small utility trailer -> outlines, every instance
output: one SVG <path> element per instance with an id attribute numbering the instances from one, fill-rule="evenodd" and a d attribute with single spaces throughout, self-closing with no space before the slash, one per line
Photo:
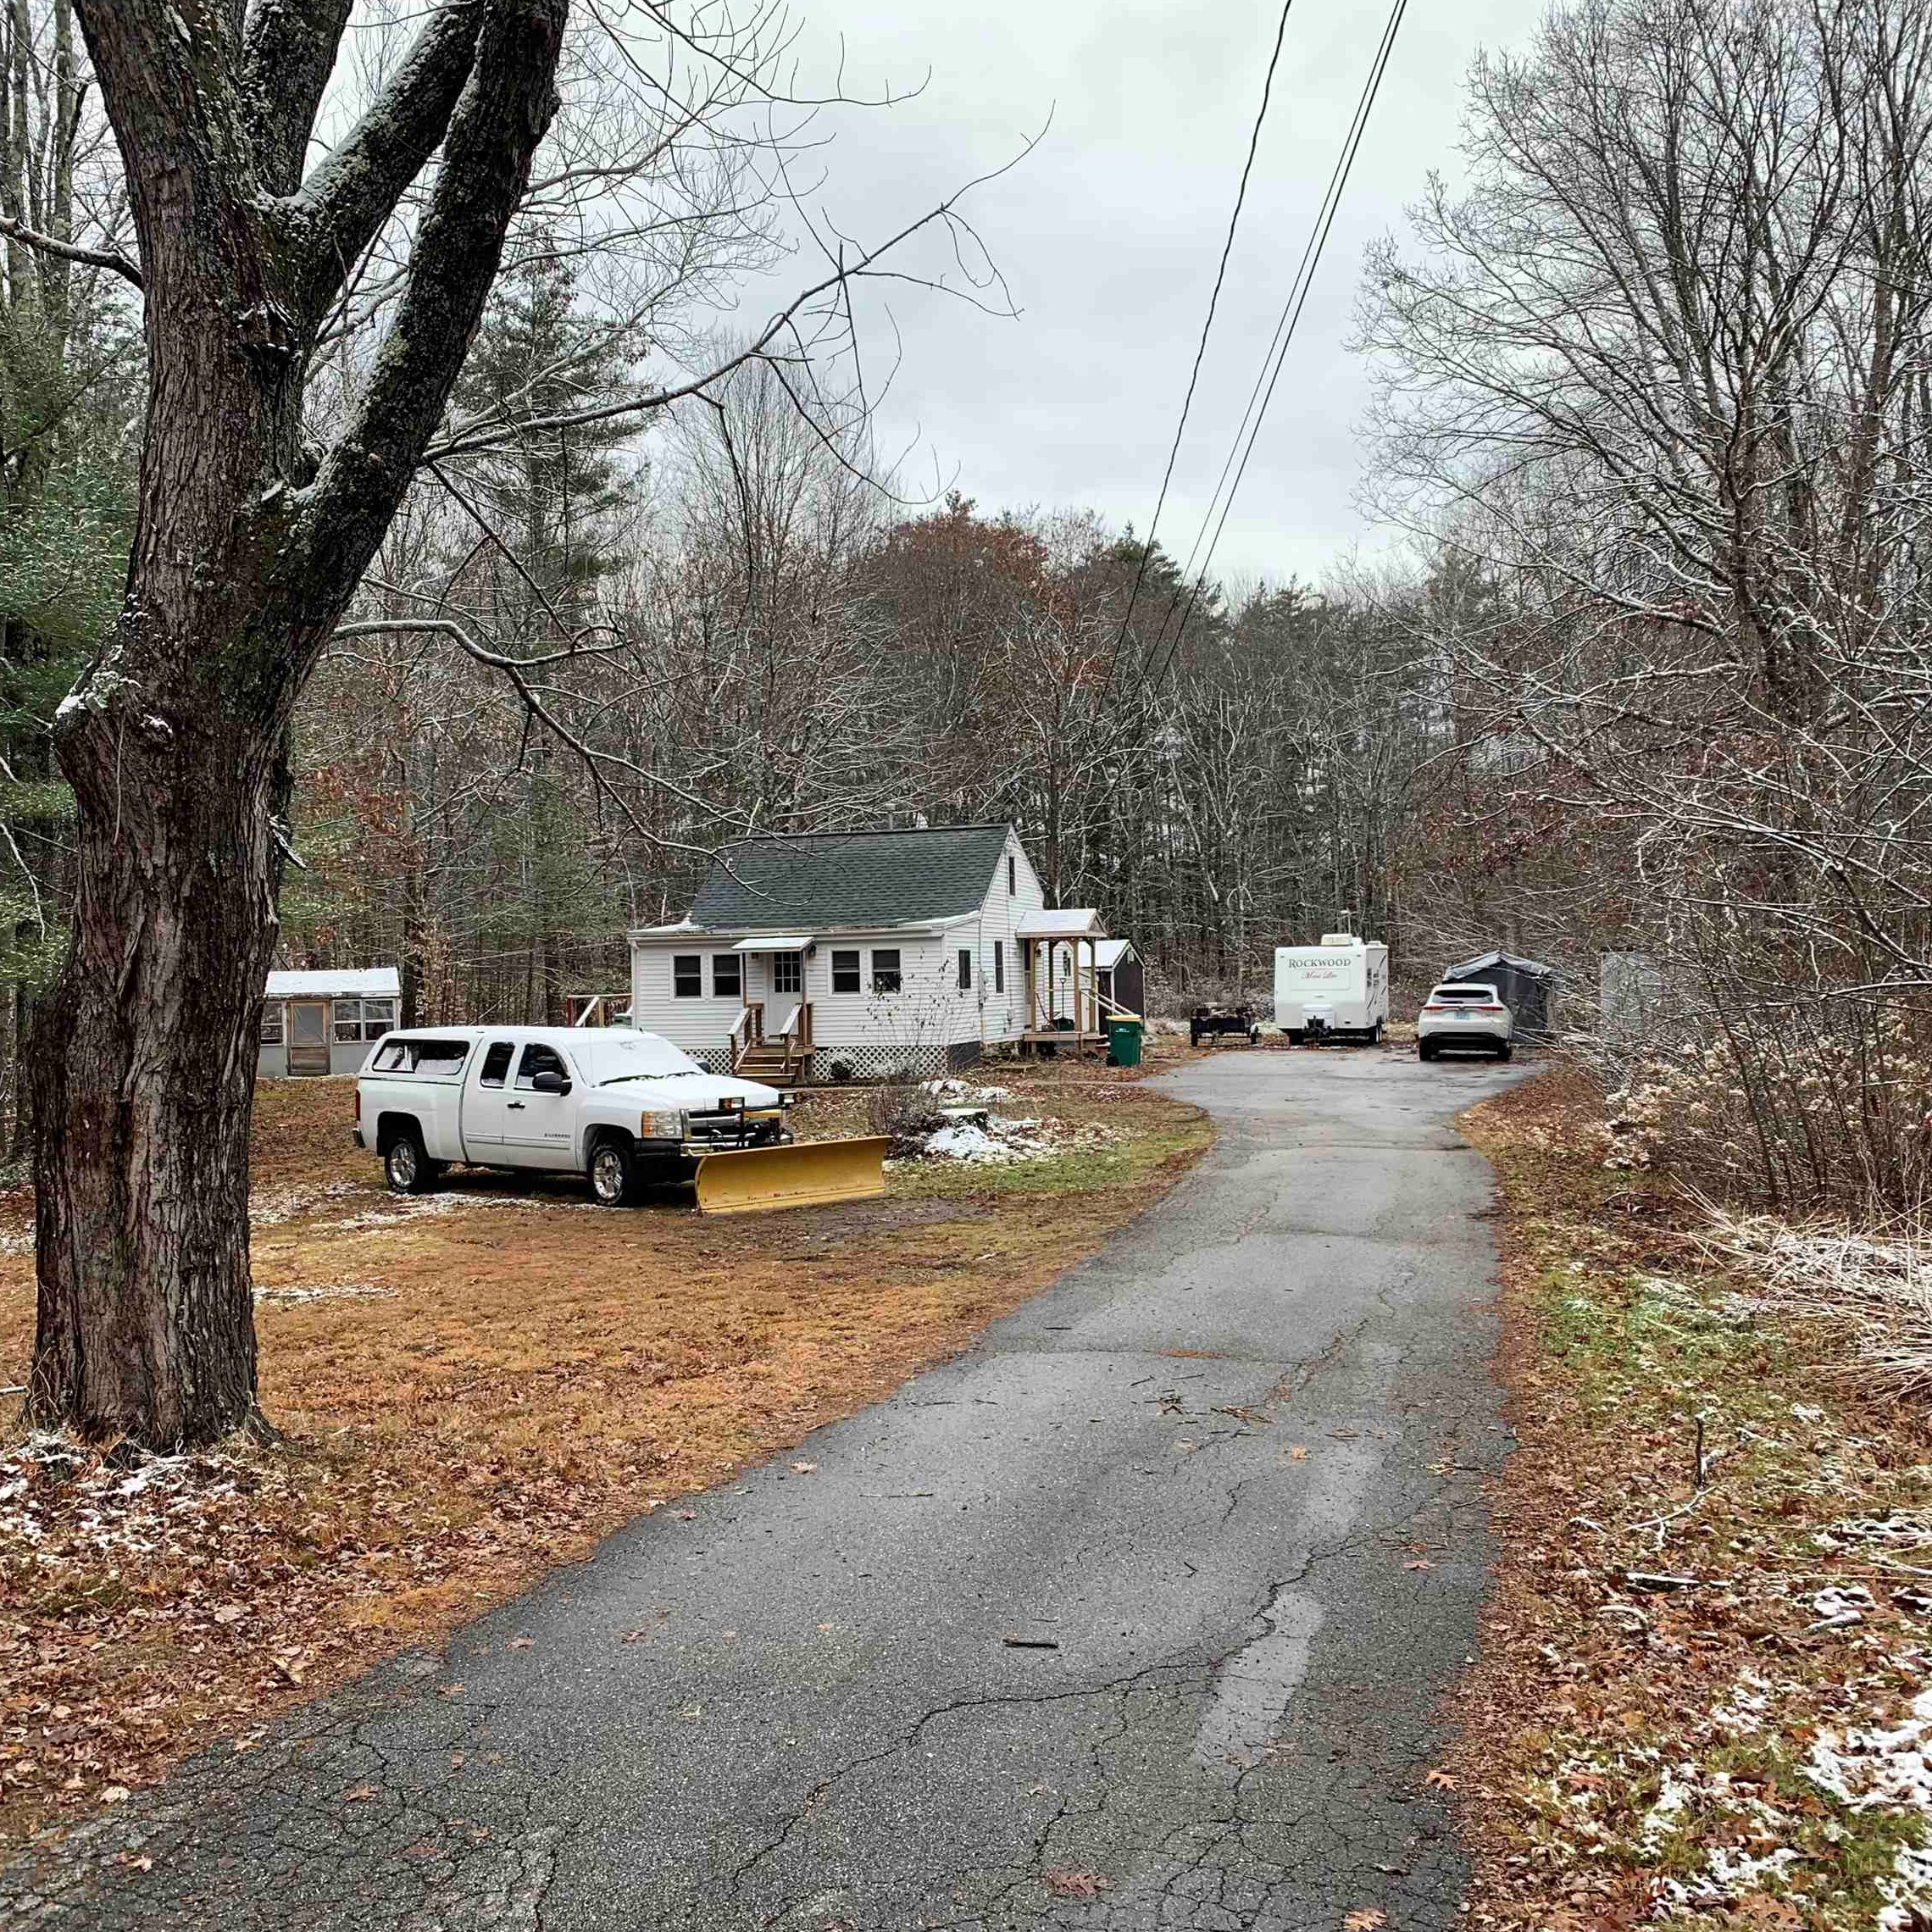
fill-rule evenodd
<path id="1" fill-rule="evenodd" d="M 1244 1036 L 1250 1044 L 1257 1042 L 1259 1035 L 1258 1022 L 1252 1008 L 1246 1004 L 1232 1007 L 1199 1005 L 1194 1009 L 1190 1019 L 1190 1038 L 1191 1046 L 1199 1046 L 1205 1040 L 1219 1042 L 1229 1035 Z"/>

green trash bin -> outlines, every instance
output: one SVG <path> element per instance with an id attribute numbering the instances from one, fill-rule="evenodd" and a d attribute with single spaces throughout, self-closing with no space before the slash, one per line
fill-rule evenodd
<path id="1" fill-rule="evenodd" d="M 1142 1054 L 1143 1024 L 1139 1015 L 1109 1015 L 1107 1023 L 1108 1042 L 1108 1064 L 1128 1069 L 1141 1064 Z"/>

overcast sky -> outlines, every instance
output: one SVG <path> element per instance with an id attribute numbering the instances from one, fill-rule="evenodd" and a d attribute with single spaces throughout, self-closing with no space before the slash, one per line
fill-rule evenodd
<path id="1" fill-rule="evenodd" d="M 885 111 L 839 114 L 819 200 L 848 234 L 873 238 L 1008 157 L 1052 119 L 1036 152 L 967 204 L 1006 278 L 1019 318 L 1000 321 L 913 291 L 891 295 L 902 358 L 881 428 L 882 448 L 913 447 L 908 480 L 953 483 L 985 508 L 1090 508 L 1145 531 L 1185 383 L 1279 14 L 1274 0 L 803 0 L 805 78 L 832 69 L 842 36 L 850 92 L 929 82 L 919 97 Z M 1354 502 L 1358 473 L 1352 431 L 1368 393 L 1363 368 L 1344 347 L 1364 244 L 1399 223 L 1432 167 L 1453 175 L 1463 73 L 1475 48 L 1520 43 L 1543 11 L 1543 0 L 1413 0 L 1330 247 L 1216 562 L 1217 573 L 1316 576 L 1349 545 L 1375 541 Z M 1301 0 L 1291 14 L 1270 112 L 1190 429 L 1159 535 L 1183 556 L 1192 541 L 1357 97 L 1386 14 L 1380 0 Z M 872 362 L 888 359 L 891 334 L 868 330 Z"/>

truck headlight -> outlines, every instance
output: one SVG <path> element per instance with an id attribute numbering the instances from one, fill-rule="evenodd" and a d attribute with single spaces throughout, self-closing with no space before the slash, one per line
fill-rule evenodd
<path id="1" fill-rule="evenodd" d="M 681 1110 L 647 1110 L 641 1114 L 640 1137 L 647 1140 L 683 1141 L 686 1136 L 686 1116 Z"/>

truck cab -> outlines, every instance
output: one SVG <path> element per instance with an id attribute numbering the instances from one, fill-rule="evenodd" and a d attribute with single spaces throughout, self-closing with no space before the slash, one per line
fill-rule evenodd
<path id="1" fill-rule="evenodd" d="M 396 1192 L 420 1193 L 433 1188 L 450 1164 L 584 1174 L 597 1200 L 613 1207 L 632 1200 L 647 1182 L 686 1179 L 705 1153 L 787 1144 L 786 1096 L 755 1081 L 709 1074 L 680 1049 L 657 1035 L 623 1028 L 463 1027 L 414 1029 L 386 1034 L 370 1051 L 358 1077 L 355 1135 L 358 1144 L 383 1159 L 388 1184 Z"/>

